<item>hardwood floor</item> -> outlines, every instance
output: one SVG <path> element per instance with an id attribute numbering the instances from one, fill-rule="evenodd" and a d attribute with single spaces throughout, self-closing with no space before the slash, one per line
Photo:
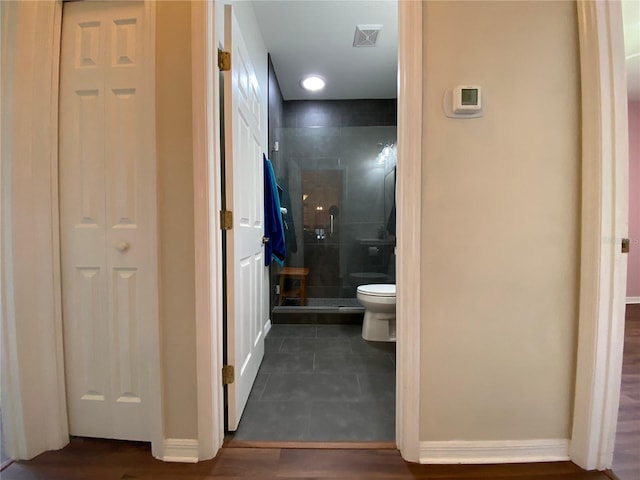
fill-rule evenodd
<path id="1" fill-rule="evenodd" d="M 613 472 L 621 480 L 640 480 L 640 303 L 626 306 L 625 325 L 625 338 L 623 356 L 622 381 L 616 440 L 614 452 Z"/>
<path id="2" fill-rule="evenodd" d="M 508 480 L 534 480 L 543 478 L 557 480 L 608 480 L 612 478 L 601 472 L 586 472 L 569 462 L 501 465 L 421 465 L 404 462 L 395 449 L 367 450 L 327 449 L 236 448 L 224 447 L 215 459 L 197 464 L 165 463 L 152 458 L 147 444 L 101 440 L 74 439 L 71 444 L 59 451 L 45 453 L 30 461 L 14 463 L 0 475 L 3 480 L 230 480 L 266 480 L 289 479 L 326 480 L 332 479 L 355 480 L 429 480 L 433 479 L 446 480 L 462 479 L 467 480 L 491 479 Z"/>

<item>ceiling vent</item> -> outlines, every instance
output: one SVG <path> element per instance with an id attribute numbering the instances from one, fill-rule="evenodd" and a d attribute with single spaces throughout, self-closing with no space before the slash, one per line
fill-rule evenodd
<path id="1" fill-rule="evenodd" d="M 372 47 L 376 46 L 378 35 L 383 25 L 356 25 L 356 28 L 354 38 L 353 47 Z"/>

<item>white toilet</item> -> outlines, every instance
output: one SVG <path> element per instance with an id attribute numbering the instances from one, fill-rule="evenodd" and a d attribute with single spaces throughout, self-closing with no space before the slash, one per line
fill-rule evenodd
<path id="1" fill-rule="evenodd" d="M 370 284 L 357 287 L 357 298 L 361 305 L 365 308 L 365 312 L 363 324 L 362 336 L 365 340 L 372 341 L 396 342 L 396 284 Z"/>

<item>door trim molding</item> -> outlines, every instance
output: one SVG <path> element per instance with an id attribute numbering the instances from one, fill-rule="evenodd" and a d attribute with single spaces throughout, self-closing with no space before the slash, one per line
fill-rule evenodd
<path id="1" fill-rule="evenodd" d="M 421 227 L 422 223 L 421 204 L 423 141 L 423 68 L 422 33 L 423 26 L 422 1 L 400 1 L 398 5 L 398 64 L 399 74 L 398 111 L 397 214 L 398 231 L 397 254 L 397 303 L 397 323 L 396 442 L 405 461 L 420 462 L 420 416 L 421 304 Z"/>
<path id="2" fill-rule="evenodd" d="M 214 457 L 222 446 L 224 435 L 224 410 L 222 372 L 223 360 L 222 355 L 224 338 L 222 332 L 223 319 L 222 236 L 217 213 L 221 208 L 221 165 L 219 111 L 219 69 L 214 61 L 217 57 L 215 37 L 215 2 L 191 2 L 192 49 L 192 94 L 193 140 L 194 208 L 195 271 L 196 356 L 198 447 L 198 460 L 206 460 Z"/>
<path id="3" fill-rule="evenodd" d="M 190 439 L 176 439 L 168 438 L 164 440 L 164 453 L 162 460 L 166 462 L 193 463 L 197 463 L 199 460 L 199 449 L 198 440 Z"/>
<path id="4" fill-rule="evenodd" d="M 46 450 L 61 448 L 69 442 L 62 350 L 62 331 L 57 172 L 58 128 L 58 86 L 62 3 L 57 2 L 3 2 L 2 7 L 2 117 L 1 212 L 2 232 L 0 241 L 3 372 L 2 379 L 2 414 L 5 440 L 9 456 L 14 459 L 29 459 Z"/>
<path id="5" fill-rule="evenodd" d="M 569 460 L 568 450 L 570 443 L 568 439 L 529 439 L 527 440 L 476 441 L 426 441 L 421 443 L 421 463 L 438 464 L 476 464 L 521 463 L 565 461 Z"/>
<path id="6" fill-rule="evenodd" d="M 589 0 L 577 1 L 582 97 L 582 215 L 578 343 L 572 439 L 569 452 L 572 461 L 587 470 L 611 468 L 615 437 L 620 388 L 624 323 L 626 272 L 626 256 L 620 252 L 620 243 L 628 230 L 627 201 L 628 149 L 627 109 L 621 5 L 617 2 L 600 2 Z"/>
<path id="7" fill-rule="evenodd" d="M 153 277 L 155 282 L 154 317 L 149 323 L 150 328 L 148 332 L 148 385 L 149 429 L 152 451 L 152 455 L 159 458 L 164 454 L 164 437 L 162 371 L 159 304 L 158 235 L 157 187 L 156 94 L 156 2 L 152 0 L 144 0 L 145 28 L 144 38 L 145 46 L 145 51 L 151 53 L 145 57 L 145 66 L 144 75 L 150 90 L 144 110 L 148 112 L 153 120 L 153 127 L 148 140 L 151 148 L 154 161 L 153 166 L 154 191 L 156 195 L 156 201 L 152 203 L 151 221 L 153 234 L 152 239 L 153 244 L 148 246 L 152 250 L 156 259 L 153 265 Z"/>

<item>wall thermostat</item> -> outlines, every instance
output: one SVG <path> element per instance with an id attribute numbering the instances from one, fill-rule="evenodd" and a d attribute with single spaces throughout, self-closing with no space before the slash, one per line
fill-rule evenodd
<path id="1" fill-rule="evenodd" d="M 458 86 L 454 88 L 452 97 L 453 103 L 452 109 L 454 113 L 474 113 L 480 111 L 482 108 L 482 101 L 481 88 L 478 86 Z"/>
<path id="2" fill-rule="evenodd" d="M 460 85 L 446 91 L 443 100 L 443 106 L 446 116 L 452 118 L 477 118 L 482 116 L 482 92 L 480 86 L 470 85 Z"/>

